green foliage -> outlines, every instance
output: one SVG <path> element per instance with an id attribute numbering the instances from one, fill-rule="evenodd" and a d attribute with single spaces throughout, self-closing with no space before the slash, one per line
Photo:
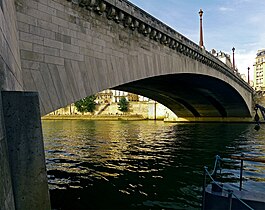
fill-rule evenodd
<path id="1" fill-rule="evenodd" d="M 127 112 L 129 109 L 129 103 L 126 99 L 125 97 L 122 97 L 118 103 L 119 106 L 118 109 L 123 112 Z"/>
<path id="2" fill-rule="evenodd" d="M 90 95 L 92 96 L 89 96 L 74 103 L 75 107 L 76 105 L 77 111 L 84 113 L 85 112 L 92 112 L 90 113 L 94 112 L 95 108 L 96 108 L 96 104 L 95 102 L 96 96 L 94 95 Z"/>

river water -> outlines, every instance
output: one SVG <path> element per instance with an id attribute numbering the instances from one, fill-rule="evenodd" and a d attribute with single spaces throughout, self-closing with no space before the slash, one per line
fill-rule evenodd
<path id="1" fill-rule="evenodd" d="M 207 165 L 211 169 L 217 154 L 223 157 L 244 153 L 255 156 L 265 156 L 265 126 L 262 126 L 260 131 L 254 131 L 254 124 L 180 124 L 166 123 L 159 121 L 96 121 L 74 120 L 46 120 L 42 122 L 43 128 L 48 175 L 52 207 L 54 209 L 67 209 L 71 210 L 88 209 L 200 209 L 203 174 L 203 166 Z M 244 167 L 251 172 L 245 172 L 246 181 L 250 183 L 263 182 L 260 190 L 265 190 L 265 168 L 263 164 L 246 162 Z M 235 161 L 228 164 L 230 171 L 227 176 L 228 181 L 238 182 L 239 169 L 239 163 Z"/>

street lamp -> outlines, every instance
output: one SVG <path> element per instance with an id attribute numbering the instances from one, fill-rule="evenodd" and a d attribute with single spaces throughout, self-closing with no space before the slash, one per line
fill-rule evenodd
<path id="1" fill-rule="evenodd" d="M 203 11 L 201 8 L 199 12 L 200 20 L 200 39 L 199 46 L 202 48 L 204 48 L 203 41 L 203 34 L 202 21 Z"/>
<path id="2" fill-rule="evenodd" d="M 246 68 L 248 69 L 248 84 L 250 84 L 250 76 L 249 75 L 250 67 Z"/>
<path id="3" fill-rule="evenodd" d="M 233 68 L 235 71 L 235 63 L 234 54 L 235 48 L 233 46 L 232 50 L 233 54 Z"/>

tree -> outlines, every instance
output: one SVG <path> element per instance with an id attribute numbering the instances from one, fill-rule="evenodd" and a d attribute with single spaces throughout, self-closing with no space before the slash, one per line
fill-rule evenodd
<path id="1" fill-rule="evenodd" d="M 78 101 L 74 103 L 74 104 L 77 109 L 77 111 L 82 113 L 86 111 L 85 110 L 83 99 L 82 99 Z"/>
<path id="2" fill-rule="evenodd" d="M 74 103 L 75 107 L 76 105 L 77 111 L 84 113 L 84 112 L 88 112 L 92 113 L 96 109 L 96 105 L 95 101 L 96 97 L 95 95 L 90 95 L 92 96 L 89 96 Z"/>
<path id="3" fill-rule="evenodd" d="M 118 103 L 119 106 L 118 109 L 123 112 L 127 112 L 129 109 L 129 103 L 126 99 L 125 97 L 121 97 L 120 101 Z"/>

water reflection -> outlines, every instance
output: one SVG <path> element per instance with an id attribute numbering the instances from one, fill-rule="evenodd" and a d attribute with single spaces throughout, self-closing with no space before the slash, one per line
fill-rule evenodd
<path id="1" fill-rule="evenodd" d="M 201 196 L 202 171 L 203 165 L 211 165 L 216 154 L 226 157 L 232 154 L 247 153 L 254 155 L 264 155 L 264 127 L 258 133 L 253 129 L 253 125 L 241 124 L 176 124 L 148 121 L 133 122 L 123 121 L 43 121 L 43 126 L 51 199 L 53 208 L 60 209 L 180 209 L 199 209 Z M 247 174 L 253 182 L 260 180 L 265 182 L 264 167 L 260 164 L 246 163 L 246 167 L 262 176 L 257 177 L 252 173 Z M 230 169 L 235 169 L 239 166 L 235 162 L 230 164 Z M 238 179 L 229 173 L 228 179 Z"/>

